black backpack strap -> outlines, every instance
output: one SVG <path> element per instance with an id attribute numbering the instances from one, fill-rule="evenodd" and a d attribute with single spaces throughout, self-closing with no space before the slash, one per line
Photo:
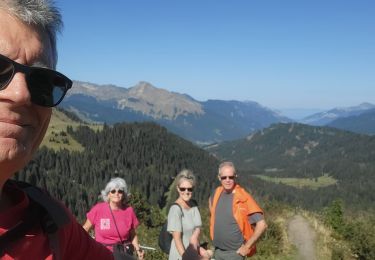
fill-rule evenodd
<path id="1" fill-rule="evenodd" d="M 53 233 L 57 231 L 61 227 L 69 223 L 70 221 L 69 217 L 65 209 L 55 200 L 48 194 L 42 190 L 34 186 L 30 185 L 26 187 L 21 187 L 30 199 L 40 205 L 44 209 L 46 210 L 47 216 L 48 218 L 44 219 L 42 224 L 43 228 L 46 233 Z"/>
<path id="2" fill-rule="evenodd" d="M 64 208 L 46 192 L 39 188 L 24 182 L 16 181 L 8 181 L 23 190 L 30 200 L 30 203 L 23 223 L 18 224 L 9 231 L 9 235 L 3 234 L 1 238 L 6 235 L 3 240 L 7 243 L 13 242 L 22 237 L 30 229 L 38 224 L 39 224 L 43 231 L 48 237 L 50 248 L 53 254 L 54 258 L 58 260 L 61 259 L 61 254 L 59 244 L 58 234 L 57 232 L 59 228 L 69 223 L 70 219 L 68 214 Z M 0 243 L 0 249 L 2 248 Z M 16 226 L 20 225 L 20 227 Z"/>
<path id="3" fill-rule="evenodd" d="M 47 193 L 39 188 L 28 184 L 23 183 L 24 186 L 23 189 L 30 199 L 41 206 L 45 211 L 44 217 L 41 221 L 41 226 L 44 232 L 48 235 L 49 245 L 54 257 L 54 259 L 59 260 L 61 259 L 61 254 L 58 235 L 57 231 L 61 227 L 69 223 L 70 221 L 69 217 L 65 209 L 55 200 Z"/>
<path id="4" fill-rule="evenodd" d="M 182 217 L 184 217 L 184 214 L 182 208 L 178 203 L 174 202 L 171 206 L 172 208 L 173 205 L 177 205 L 180 209 L 182 214 Z"/>
<path id="5" fill-rule="evenodd" d="M 192 208 L 193 207 L 198 207 L 198 203 L 195 199 L 191 199 L 189 202 L 189 206 Z"/>
<path id="6" fill-rule="evenodd" d="M 61 260 L 61 254 L 59 242 L 58 233 L 56 232 L 52 233 L 47 233 L 48 238 L 49 242 L 50 248 L 53 254 L 53 258 L 57 260 Z"/>
<path id="7" fill-rule="evenodd" d="M 11 244 L 19 239 L 24 236 L 25 232 L 26 233 L 37 224 L 41 216 L 41 215 L 40 211 L 38 207 L 39 206 L 34 203 L 30 203 L 28 207 L 27 212 L 24 219 L 19 222 L 0 236 L 0 256 L 1 256 L 5 253 L 4 250 Z"/>

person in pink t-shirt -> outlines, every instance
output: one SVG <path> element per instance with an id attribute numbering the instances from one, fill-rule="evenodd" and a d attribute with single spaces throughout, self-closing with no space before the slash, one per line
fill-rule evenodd
<path id="1" fill-rule="evenodd" d="M 112 178 L 107 184 L 104 190 L 101 191 L 101 197 L 104 202 L 97 203 L 87 214 L 87 219 L 83 226 L 83 227 L 88 233 L 93 227 L 95 234 L 95 240 L 106 246 L 113 252 L 113 247 L 117 244 L 123 244 L 127 247 L 132 248 L 126 253 L 133 254 L 132 246 L 134 249 L 139 259 L 143 259 L 145 253 L 141 250 L 136 232 L 139 222 L 132 207 L 129 206 L 126 199 L 128 194 L 127 187 L 125 180 L 121 178 Z"/>

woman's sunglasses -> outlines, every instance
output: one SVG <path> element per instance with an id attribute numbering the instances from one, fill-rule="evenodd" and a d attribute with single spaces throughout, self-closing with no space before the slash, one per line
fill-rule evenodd
<path id="1" fill-rule="evenodd" d="M 120 189 L 121 190 L 116 190 L 114 189 L 110 191 L 111 194 L 115 194 L 117 192 L 119 194 L 123 194 L 124 192 L 124 191 Z"/>
<path id="2" fill-rule="evenodd" d="M 63 99 L 66 93 L 72 86 L 72 81 L 61 73 L 50 69 L 39 67 L 32 67 L 20 64 L 0 54 L 0 90 L 4 90 L 11 81 L 17 72 L 25 73 L 27 85 L 31 96 L 31 101 L 35 104 L 45 107 L 53 107 L 59 104 Z"/>
<path id="3" fill-rule="evenodd" d="M 193 188 L 191 188 L 179 187 L 179 189 L 181 192 L 185 192 L 186 190 L 190 192 L 194 191 L 193 190 Z"/>

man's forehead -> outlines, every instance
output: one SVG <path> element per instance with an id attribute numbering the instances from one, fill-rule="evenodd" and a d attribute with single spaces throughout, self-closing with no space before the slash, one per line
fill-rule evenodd
<path id="1" fill-rule="evenodd" d="M 29 25 L 24 24 L 14 17 L 10 16 L 7 14 L 0 19 L 0 35 L 0 54 L 1 54 L 13 60 L 20 58 L 25 59 L 26 65 L 53 68 L 54 64 L 50 40 L 46 32 Z M 19 32 L 19 28 L 16 24 L 23 24 L 25 31 L 21 30 L 21 34 L 16 34 L 11 32 Z M 27 42 L 21 41 L 21 37 L 27 38 Z M 0 15 L 4 14 L 0 8 Z M 8 23 L 13 20 L 15 21 L 12 23 Z M 19 36 L 23 34 L 23 36 Z"/>
<path id="2" fill-rule="evenodd" d="M 234 168 L 233 167 L 229 165 L 224 165 L 226 166 L 223 166 L 221 171 L 224 172 L 229 172 L 234 173 Z"/>
<path id="3" fill-rule="evenodd" d="M 51 57 L 45 51 L 41 51 L 38 55 L 26 64 L 25 65 L 48 68 L 53 68 L 53 62 Z M 1 39 L 1 34 L 0 37 L 0 54 L 1 54 L 11 59 L 13 59 L 15 58 L 9 55 L 12 53 L 12 52 L 8 43 L 7 42 Z"/>

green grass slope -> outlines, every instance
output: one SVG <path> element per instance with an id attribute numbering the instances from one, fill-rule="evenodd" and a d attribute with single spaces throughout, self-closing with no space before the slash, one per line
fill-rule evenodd
<path id="1" fill-rule="evenodd" d="M 57 151 L 57 150 L 66 149 L 70 151 L 83 151 L 84 147 L 69 134 L 67 132 L 67 127 L 71 127 L 74 129 L 81 125 L 87 125 L 91 128 L 95 130 L 101 130 L 103 125 L 90 124 L 86 124 L 80 121 L 76 117 L 72 116 L 67 112 L 63 110 L 53 108 L 50 123 L 45 136 L 41 144 L 41 145 L 54 150 Z"/>

